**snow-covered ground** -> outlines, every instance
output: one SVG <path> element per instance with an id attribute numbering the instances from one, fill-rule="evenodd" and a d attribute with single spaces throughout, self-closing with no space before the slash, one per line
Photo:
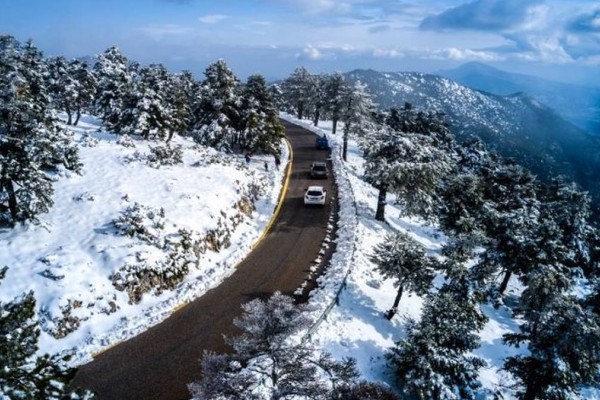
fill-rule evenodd
<path id="1" fill-rule="evenodd" d="M 40 216 L 40 225 L 26 225 L 0 231 L 0 266 L 9 266 L 6 278 L 0 284 L 0 301 L 7 302 L 27 291 L 34 291 L 41 325 L 40 353 L 53 353 L 74 350 L 73 366 L 88 361 L 94 353 L 134 335 L 163 320 L 177 308 L 217 285 L 234 271 L 235 267 L 251 250 L 270 220 L 280 192 L 284 167 L 276 170 L 273 157 L 254 156 L 248 164 L 242 156 L 228 156 L 179 137 L 173 139 L 171 146 L 181 145 L 183 150 L 183 164 L 156 167 L 148 164 L 149 143 L 144 141 L 128 140 L 99 130 L 100 122 L 85 116 L 77 127 L 72 127 L 84 167 L 82 175 L 60 170 L 54 182 L 54 204 L 49 213 Z M 113 285 L 119 272 L 121 285 L 129 285 L 144 269 L 162 274 L 170 256 L 174 256 L 183 251 L 183 264 L 192 265 L 181 281 L 168 290 L 146 289 L 139 302 Z M 127 208 L 136 207 L 151 240 L 127 236 L 115 228 L 115 222 Z M 181 250 L 181 229 L 185 229 L 200 246 L 197 252 Z M 257 194 L 254 211 L 246 200 Z M 282 144 L 284 165 L 288 158 L 288 149 Z M 219 253 L 210 249 L 216 245 L 223 245 Z M 271 166 L 266 172 L 264 161 Z"/>
<path id="2" fill-rule="evenodd" d="M 338 124 L 338 135 L 331 135 L 331 121 L 322 121 L 316 128 L 308 120 L 299 120 L 287 114 L 282 114 L 285 119 L 321 135 L 326 134 L 333 148 L 332 155 L 339 187 L 339 197 L 342 202 L 340 217 L 340 236 L 337 251 L 345 254 L 335 254 L 332 262 L 333 270 L 328 272 L 322 280 L 326 285 L 313 294 L 311 302 L 320 314 L 324 314 L 326 305 L 331 304 L 336 292 L 330 288 L 339 288 L 343 278 L 348 271 L 344 287 L 339 296 L 339 304 L 335 305 L 312 334 L 311 339 L 321 350 L 329 352 L 337 359 L 352 357 L 357 360 L 357 366 L 363 378 L 370 381 L 378 381 L 391 386 L 395 385 L 393 373 L 386 365 L 385 353 L 394 346 L 394 342 L 404 337 L 407 318 L 419 319 L 424 298 L 406 291 L 401 300 L 397 315 L 389 322 L 382 314 L 392 306 L 397 291 L 392 281 L 383 279 L 375 270 L 375 266 L 367 257 L 373 253 L 374 246 L 383 241 L 386 234 L 399 231 L 407 233 L 421 243 L 430 254 L 438 254 L 445 240 L 442 233 L 421 221 L 400 216 L 400 209 L 394 206 L 393 197 L 389 196 L 386 211 L 386 225 L 374 219 L 377 200 L 377 193 L 375 189 L 363 181 L 363 162 L 362 153 L 355 141 L 350 140 L 346 163 L 341 162 L 341 128 Z M 481 398 L 492 398 L 491 392 L 501 391 L 505 399 L 515 398 L 509 386 L 514 383 L 510 375 L 501 370 L 504 358 L 527 350 L 507 346 L 502 343 L 502 337 L 505 333 L 518 331 L 518 324 L 507 307 L 484 306 L 483 311 L 490 319 L 480 334 L 482 346 L 474 353 L 489 364 L 480 370 L 480 380 L 482 384 Z M 600 389 L 590 389 L 583 392 L 585 399 L 600 399 Z M 354 234 L 344 228 L 356 224 Z M 509 292 L 518 290 L 516 286 L 509 286 Z M 342 265 L 342 260 L 348 264 Z"/>
<path id="3" fill-rule="evenodd" d="M 241 156 L 226 156 L 182 138 L 174 138 L 173 144 L 183 147 L 183 164 L 156 168 L 147 162 L 148 142 L 128 141 L 99 130 L 99 122 L 87 116 L 74 131 L 84 166 L 82 175 L 62 171 L 56 175 L 54 205 L 49 213 L 40 216 L 41 225 L 28 225 L 0 231 L 0 265 L 10 268 L 0 287 L 0 301 L 5 302 L 29 290 L 34 291 L 43 329 L 40 341 L 40 352 L 52 353 L 75 350 L 74 365 L 88 361 L 94 353 L 128 338 L 163 320 L 177 308 L 220 283 L 251 250 L 270 220 L 281 188 L 283 168 L 274 169 L 272 158 L 254 157 L 248 165 Z M 335 358 L 354 357 L 364 379 L 393 384 L 392 372 L 386 367 L 385 352 L 403 335 L 407 318 L 419 318 L 423 299 L 408 292 L 403 296 L 397 317 L 388 322 L 382 315 L 393 303 L 396 291 L 391 281 L 382 279 L 368 259 L 375 245 L 381 242 L 387 233 L 401 231 L 409 233 L 433 254 L 438 253 L 445 239 L 436 229 L 417 220 L 400 217 L 400 210 L 390 201 L 386 211 L 387 225 L 374 220 L 377 192 L 363 181 L 361 152 L 354 141 L 350 142 L 347 162 L 343 163 L 340 156 L 341 135 L 331 135 L 331 123 L 322 121 L 316 129 L 309 122 L 282 115 L 287 119 L 321 134 L 326 133 L 334 148 L 332 152 L 340 203 L 336 249 L 329 268 L 319 280 L 319 288 L 310 295 L 314 316 L 319 322 L 311 332 L 311 338 L 318 347 L 333 354 Z M 172 290 L 150 290 L 136 303 L 124 292 L 116 289 L 110 277 L 120 271 L 127 283 L 127 265 L 153 266 L 159 269 L 167 254 L 153 244 L 118 233 L 114 223 L 127 208 L 140 204 L 148 233 L 158 241 L 176 244 L 182 228 L 190 231 L 194 240 L 213 232 L 226 232 L 232 244 L 217 252 L 207 249 L 200 256 L 198 262 Z M 475 353 L 489 363 L 479 374 L 484 388 L 493 391 L 507 386 L 512 381 L 500 369 L 504 358 L 520 350 L 502 344 L 502 334 L 517 330 L 518 325 L 506 308 L 483 307 L 490 320 L 481 334 L 481 348 Z M 253 212 L 248 216 L 233 206 L 256 189 L 260 193 Z M 599 390 L 585 391 L 586 399 L 600 399 Z M 284 164 L 288 157 L 287 147 L 282 146 Z M 54 336 L 62 329 L 67 333 L 59 339 Z M 340 290 L 339 305 L 335 305 L 335 296 Z M 264 160 L 272 166 L 265 172 Z M 511 391 L 502 390 L 507 399 Z"/>

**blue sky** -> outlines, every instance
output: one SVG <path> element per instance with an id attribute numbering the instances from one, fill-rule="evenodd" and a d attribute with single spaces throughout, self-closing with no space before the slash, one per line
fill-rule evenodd
<path id="1" fill-rule="evenodd" d="M 261 73 L 270 79 L 285 77 L 297 66 L 303 65 L 313 72 L 347 71 L 357 68 L 371 68 L 387 71 L 413 70 L 427 72 L 454 67 L 469 61 L 480 61 L 506 70 L 527 73 L 556 80 L 586 82 L 600 86 L 600 3 L 596 0 L 426 0 L 84 0 L 0 0 L 0 33 L 12 35 L 23 41 L 29 39 L 47 55 L 62 55 L 73 57 L 98 54 L 111 45 L 116 45 L 130 58 L 143 63 L 163 63 L 173 70 L 189 69 L 200 77 L 207 64 L 222 57 L 242 79 L 253 73 Z"/>

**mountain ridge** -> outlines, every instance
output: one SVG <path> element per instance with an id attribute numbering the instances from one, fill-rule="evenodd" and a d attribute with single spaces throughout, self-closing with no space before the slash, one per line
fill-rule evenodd
<path id="1" fill-rule="evenodd" d="M 451 79 L 471 88 L 499 95 L 507 95 L 518 92 L 525 92 L 547 105 L 568 121 L 593 134 L 600 134 L 600 88 L 553 81 L 525 74 L 508 72 L 479 62 L 469 62 L 454 69 L 438 70 L 435 74 Z"/>
<path id="2" fill-rule="evenodd" d="M 513 158 L 536 174 L 541 180 L 546 181 L 558 175 L 565 175 L 578 183 L 594 197 L 596 203 L 600 197 L 600 157 L 592 149 L 600 149 L 600 140 L 564 119 L 555 111 L 528 94 L 521 92 L 503 96 L 469 88 L 453 80 L 438 75 L 415 72 L 384 72 L 357 69 L 344 74 L 351 83 L 358 80 L 367 85 L 380 109 L 386 110 L 393 106 L 400 107 L 407 101 L 419 109 L 442 112 L 448 117 L 453 134 L 461 141 L 479 137 L 494 151 L 507 158 Z"/>

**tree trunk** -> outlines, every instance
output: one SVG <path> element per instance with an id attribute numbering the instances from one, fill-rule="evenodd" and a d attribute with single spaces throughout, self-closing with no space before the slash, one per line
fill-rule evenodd
<path id="1" fill-rule="evenodd" d="M 404 286 L 400 285 L 392 307 L 392 308 L 388 310 L 385 314 L 385 317 L 390 321 L 397 312 L 398 306 L 402 296 L 403 292 L 403 287 Z"/>
<path id="2" fill-rule="evenodd" d="M 333 117 L 333 119 L 332 134 L 336 134 L 338 119 L 337 117 Z"/>
<path id="3" fill-rule="evenodd" d="M 169 130 L 168 133 L 166 141 L 166 143 L 169 143 L 171 140 L 174 134 L 174 131 L 173 130 Z"/>
<path id="4" fill-rule="evenodd" d="M 538 393 L 540 389 L 541 384 L 539 382 L 530 380 L 525 386 L 527 387 L 523 396 L 523 400 L 534 400 L 538 399 Z"/>
<path id="5" fill-rule="evenodd" d="M 73 125 L 76 126 L 77 126 L 81 116 L 81 111 L 78 107 L 76 114 L 76 118 Z"/>
<path id="6" fill-rule="evenodd" d="M 72 113 L 69 106 L 66 106 L 65 109 L 66 112 L 68 117 L 67 125 L 72 125 Z"/>
<path id="7" fill-rule="evenodd" d="M 375 219 L 379 221 L 385 221 L 385 207 L 386 203 L 387 189 L 384 185 L 379 188 L 378 200 L 376 212 Z"/>
<path id="8" fill-rule="evenodd" d="M 320 116 L 320 107 L 318 104 L 315 109 L 315 113 L 313 122 L 315 127 L 319 125 L 318 124 Z"/>
<path id="9" fill-rule="evenodd" d="M 349 127 L 349 123 L 344 124 L 343 137 L 342 157 L 344 161 L 347 161 L 347 149 L 348 145 Z"/>
<path id="10" fill-rule="evenodd" d="M 300 120 L 303 118 L 304 104 L 302 101 L 299 101 L 297 107 L 297 115 Z"/>
<path id="11" fill-rule="evenodd" d="M 18 217 L 18 212 L 17 201 L 12 180 L 9 178 L 5 178 L 0 181 L 0 192 L 2 192 L 3 187 L 6 191 L 8 196 L 8 204 L 11 215 L 13 222 L 16 222 Z"/>
<path id="12" fill-rule="evenodd" d="M 499 292 L 502 296 L 503 295 L 506 289 L 510 279 L 512 275 L 512 273 L 510 270 L 506 272 L 503 279 L 499 287 Z"/>

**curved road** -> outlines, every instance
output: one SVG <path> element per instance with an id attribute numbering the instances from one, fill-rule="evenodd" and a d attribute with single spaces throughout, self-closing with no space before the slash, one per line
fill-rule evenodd
<path id="1" fill-rule="evenodd" d="M 92 389 L 98 394 L 100 400 L 171 400 L 190 399 L 186 384 L 200 378 L 200 359 L 205 350 L 220 352 L 229 351 L 221 336 L 236 334 L 237 330 L 232 321 L 240 312 L 240 305 L 257 297 L 264 298 L 277 290 L 290 295 L 300 286 L 308 272 L 309 267 L 319 251 L 325 235 L 331 208 L 329 204 L 324 208 L 304 208 L 303 203 L 304 189 L 311 184 L 321 184 L 326 187 L 328 200 L 337 197 L 332 177 L 317 183 L 309 178 L 309 166 L 312 161 L 325 159 L 327 154 L 315 149 L 315 134 L 285 122 L 286 134 L 293 148 L 294 156 L 289 186 L 278 216 L 265 238 L 239 266 L 227 280 L 147 331 L 102 353 L 91 362 L 80 367 L 74 381 L 74 385 Z"/>

